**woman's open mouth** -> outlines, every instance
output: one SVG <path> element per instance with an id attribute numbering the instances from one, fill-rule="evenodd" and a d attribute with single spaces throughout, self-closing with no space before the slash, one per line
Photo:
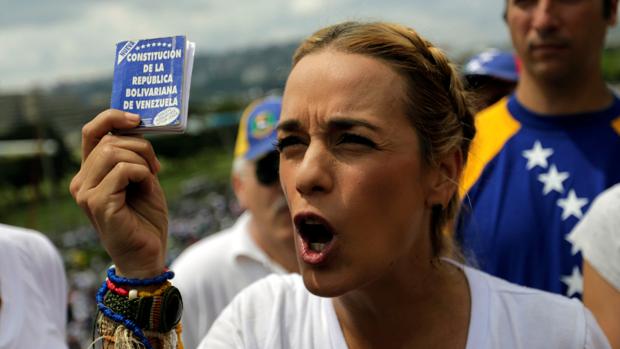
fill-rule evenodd
<path id="1" fill-rule="evenodd" d="M 299 252 L 303 261 L 309 264 L 317 265 L 324 262 L 333 248 L 335 235 L 333 230 L 327 221 L 321 217 L 314 214 L 297 214 L 294 219 L 295 229 L 298 234 L 298 238 L 300 243 L 300 247 Z"/>

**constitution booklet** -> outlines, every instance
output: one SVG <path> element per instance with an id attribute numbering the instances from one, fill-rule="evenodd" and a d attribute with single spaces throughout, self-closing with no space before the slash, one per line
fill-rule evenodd
<path id="1" fill-rule="evenodd" d="M 140 115 L 141 123 L 135 129 L 124 131 L 134 133 L 183 133 L 187 125 L 188 101 L 195 48 L 195 44 L 187 40 L 185 36 L 172 36 L 152 39 L 131 40 L 119 42 L 116 46 L 116 52 L 111 103 L 111 108 L 122 110 Z"/>

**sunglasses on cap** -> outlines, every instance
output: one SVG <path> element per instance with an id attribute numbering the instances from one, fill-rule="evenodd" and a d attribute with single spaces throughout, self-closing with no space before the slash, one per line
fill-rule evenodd
<path id="1" fill-rule="evenodd" d="M 279 152 L 273 151 L 256 161 L 256 177 L 259 182 L 263 185 L 267 186 L 271 185 L 275 183 L 279 180 Z"/>

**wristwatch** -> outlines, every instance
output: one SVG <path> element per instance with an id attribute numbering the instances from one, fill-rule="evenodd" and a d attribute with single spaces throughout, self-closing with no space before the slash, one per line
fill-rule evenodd
<path id="1" fill-rule="evenodd" d="M 141 297 L 130 299 L 128 297 L 119 295 L 109 290 L 104 297 L 104 305 L 108 307 L 115 313 L 119 314 L 132 321 L 143 330 L 148 330 L 165 333 L 173 329 L 180 321 L 183 309 L 183 304 L 181 295 L 177 287 L 171 286 L 158 296 Z"/>

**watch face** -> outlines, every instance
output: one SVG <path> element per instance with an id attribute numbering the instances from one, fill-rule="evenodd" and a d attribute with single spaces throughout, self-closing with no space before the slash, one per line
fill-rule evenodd
<path id="1" fill-rule="evenodd" d="M 163 297 L 161 325 L 161 328 L 166 332 L 172 329 L 180 322 L 183 310 L 183 304 L 181 295 L 179 291 L 176 287 L 172 286 L 165 291 Z"/>

